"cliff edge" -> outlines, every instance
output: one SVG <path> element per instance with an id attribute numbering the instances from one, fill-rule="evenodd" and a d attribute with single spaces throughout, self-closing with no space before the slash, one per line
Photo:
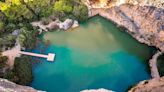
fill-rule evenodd
<path id="1" fill-rule="evenodd" d="M 155 79 L 143 81 L 138 84 L 127 92 L 164 92 L 164 77 L 159 78 L 161 79 Z"/>
<path id="2" fill-rule="evenodd" d="M 27 86 L 22 86 L 9 81 L 5 79 L 0 78 L 0 92 L 42 92 L 44 91 L 39 91 Z"/>

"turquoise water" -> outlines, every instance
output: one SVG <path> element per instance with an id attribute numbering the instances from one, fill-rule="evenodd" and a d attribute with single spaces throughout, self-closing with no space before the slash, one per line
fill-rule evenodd
<path id="1" fill-rule="evenodd" d="M 49 32 L 43 35 L 42 40 L 48 40 L 52 43 L 44 50 L 45 53 L 49 53 L 51 52 L 56 54 L 55 62 L 47 62 L 44 58 L 39 60 L 43 61 L 33 68 L 34 79 L 31 85 L 33 87 L 40 90 L 44 90 L 48 92 L 78 92 L 85 89 L 94 89 L 103 88 L 111 90 L 118 92 L 124 92 L 131 86 L 137 83 L 142 80 L 149 79 L 151 75 L 148 73 L 146 61 L 150 58 L 151 52 L 150 48 L 148 46 L 141 44 L 134 39 L 111 22 L 101 17 L 97 16 L 88 20 L 87 22 L 80 24 L 80 27 L 66 32 L 61 31 L 59 32 Z M 41 44 L 32 52 L 38 52 L 45 44 Z"/>

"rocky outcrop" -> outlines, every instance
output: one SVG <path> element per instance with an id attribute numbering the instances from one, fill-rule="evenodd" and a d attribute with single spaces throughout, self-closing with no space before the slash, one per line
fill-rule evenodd
<path id="1" fill-rule="evenodd" d="M 128 4 L 126 3 L 130 4 L 143 6 L 147 5 L 145 6 L 153 6 L 161 8 L 164 8 L 164 0 L 83 0 L 83 2 L 88 4 L 94 8 L 109 8 L 114 6 L 118 6 L 122 4 Z"/>
<path id="2" fill-rule="evenodd" d="M 150 46 L 155 46 L 160 49 L 160 50 L 164 52 L 164 9 L 160 8 L 158 8 L 150 6 L 143 6 L 135 5 L 125 4 L 123 5 L 117 6 L 110 8 L 90 8 L 90 16 L 94 16 L 97 14 L 110 20 L 111 20 L 119 25 L 124 27 L 128 29 L 126 31 L 139 41 L 142 43 L 148 44 Z"/>
<path id="3" fill-rule="evenodd" d="M 162 77 L 158 79 L 155 78 L 155 79 L 143 81 L 138 84 L 127 92 L 164 92 L 164 77 Z"/>
<path id="4" fill-rule="evenodd" d="M 164 52 L 164 1 L 162 0 L 115 0 L 117 2 L 112 2 L 113 0 L 88 0 L 84 3 L 88 6 L 89 12 L 89 16 L 91 17 L 97 15 L 97 14 L 110 20 L 111 20 L 117 24 L 126 28 L 128 30 L 125 30 L 141 43 L 144 43 L 150 46 L 154 46 L 158 48 L 163 52 Z M 164 92 L 164 77 L 160 78 L 157 68 L 156 64 L 158 55 L 162 54 L 161 53 L 160 51 L 159 53 L 155 54 L 150 61 L 151 74 L 154 79 L 147 81 L 140 82 L 136 87 L 132 88 L 129 92 Z M 99 3 L 93 2 L 91 1 L 99 1 Z M 123 4 L 125 3 L 130 3 L 128 4 Z M 124 2 L 127 1 L 129 2 Z"/>
<path id="5" fill-rule="evenodd" d="M 160 78 L 160 76 L 157 66 L 157 60 L 160 55 L 162 55 L 162 54 L 159 50 L 157 53 L 153 55 L 152 59 L 149 60 L 149 64 L 151 72 L 152 79 L 153 78 Z"/>
<path id="6" fill-rule="evenodd" d="M 79 26 L 78 21 L 70 19 L 67 19 L 63 22 L 62 22 L 58 19 L 54 21 L 52 19 L 48 24 L 44 24 L 43 21 L 36 21 L 31 23 L 32 26 L 37 28 L 37 26 L 40 33 L 41 35 L 42 31 L 45 31 L 59 29 L 68 30 L 70 28 L 74 28 Z"/>
<path id="7" fill-rule="evenodd" d="M 1 79 L 0 77 L 0 92 L 42 92 L 44 91 L 39 91 L 27 86 L 24 86 L 18 85 L 5 79 Z"/>
<path id="8" fill-rule="evenodd" d="M 70 28 L 73 24 L 73 20 L 71 19 L 66 19 L 65 21 L 59 24 L 59 28 L 62 29 L 66 30 Z"/>
<path id="9" fill-rule="evenodd" d="M 115 92 L 113 91 L 102 88 L 98 89 L 93 89 L 80 91 L 81 92 Z"/>

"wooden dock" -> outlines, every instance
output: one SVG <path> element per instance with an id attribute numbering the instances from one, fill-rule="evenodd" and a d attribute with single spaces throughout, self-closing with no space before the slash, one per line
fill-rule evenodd
<path id="1" fill-rule="evenodd" d="M 18 53 L 21 54 L 32 56 L 44 58 L 47 58 L 47 61 L 54 61 L 55 55 L 56 54 L 50 53 L 47 55 L 34 53 L 21 51 Z"/>

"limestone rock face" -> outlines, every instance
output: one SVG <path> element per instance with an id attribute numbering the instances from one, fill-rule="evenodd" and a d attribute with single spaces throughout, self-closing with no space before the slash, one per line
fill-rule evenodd
<path id="1" fill-rule="evenodd" d="M 65 21 L 59 24 L 59 28 L 62 29 L 66 30 L 70 28 L 73 24 L 73 20 L 71 19 L 66 19 Z"/>
<path id="2" fill-rule="evenodd" d="M 164 77 L 159 78 L 161 79 L 155 79 L 143 81 L 138 84 L 127 92 L 164 92 Z"/>
<path id="3" fill-rule="evenodd" d="M 146 6 L 144 5 L 149 6 L 154 6 L 162 8 L 164 8 L 164 0 L 84 0 L 85 4 L 86 2 L 89 3 L 91 5 L 93 6 L 91 7 L 98 8 L 108 8 L 114 6 L 119 6 L 119 5 L 128 3 L 129 4 L 137 4 L 142 6 Z"/>
<path id="4" fill-rule="evenodd" d="M 44 91 L 39 91 L 34 89 L 30 87 L 18 85 L 5 79 L 0 78 L 0 92 L 42 92 Z"/>

